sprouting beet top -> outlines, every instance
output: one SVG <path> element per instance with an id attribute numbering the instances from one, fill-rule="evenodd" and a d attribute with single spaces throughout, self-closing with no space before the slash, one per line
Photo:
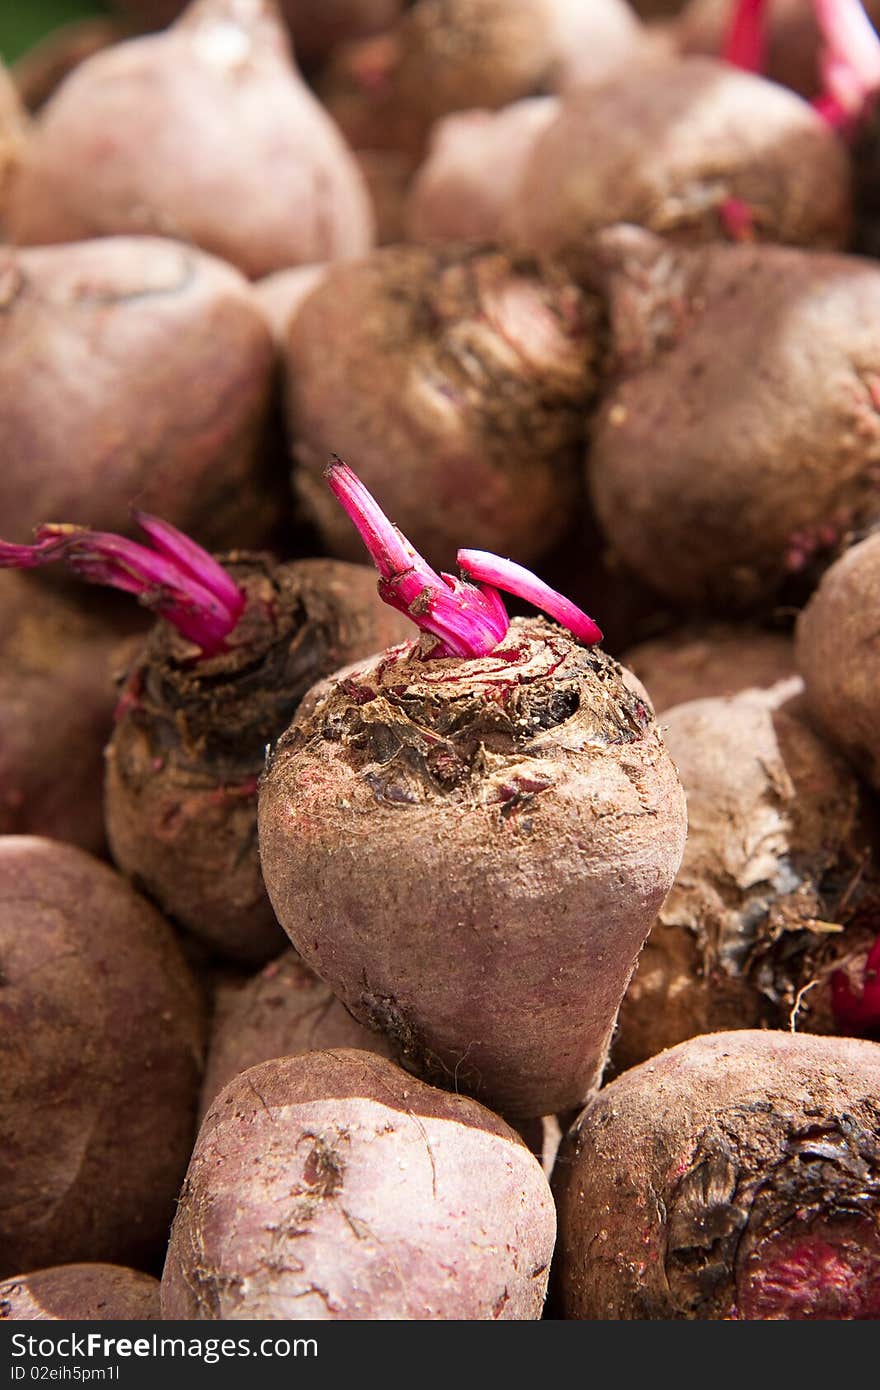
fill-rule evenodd
<path id="1" fill-rule="evenodd" d="M 508 632 L 509 620 L 499 589 L 521 597 L 569 629 L 585 646 L 600 642 L 603 634 L 590 617 L 523 567 L 483 551 L 459 550 L 457 559 L 464 578 L 436 573 L 381 511 L 379 505 L 348 466 L 335 458 L 325 472 L 330 487 L 356 526 L 378 570 L 380 597 L 410 618 L 420 630 L 437 640 L 423 652 L 424 659 L 481 657 L 494 649 Z M 217 560 L 169 523 L 136 510 L 134 517 L 154 548 L 123 537 L 70 524 L 44 524 L 36 529 L 34 545 L 17 545 L 0 541 L 0 568 L 33 568 L 61 560 L 82 579 L 134 593 L 141 603 L 167 620 L 207 656 L 221 650 L 244 610 L 245 595 Z"/>
<path id="2" fill-rule="evenodd" d="M 823 44 L 821 59 L 823 93 L 814 105 L 830 123 L 848 133 L 858 126 L 872 100 L 880 89 L 880 41 L 859 0 L 813 0 Z"/>

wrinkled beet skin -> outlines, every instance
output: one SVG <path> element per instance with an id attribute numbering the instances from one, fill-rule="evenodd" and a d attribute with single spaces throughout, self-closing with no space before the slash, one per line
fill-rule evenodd
<path id="1" fill-rule="evenodd" d="M 740 200 L 751 209 L 754 235 L 760 240 L 829 249 L 845 246 L 852 221 L 849 157 L 836 132 L 806 103 L 785 89 L 719 62 L 695 58 L 646 66 L 635 81 L 631 72 L 566 100 L 556 121 L 537 139 L 506 229 L 512 242 L 532 253 L 559 259 L 578 277 L 589 269 L 589 237 L 599 229 L 620 222 L 635 223 L 682 242 L 725 240 L 728 234 L 720 212 L 728 199 Z"/>
<path id="2" fill-rule="evenodd" d="M 170 928 L 113 870 L 73 846 L 29 837 L 0 838 L 0 1033 L 4 1060 L 0 1178 L 4 1209 L 0 1254 L 0 1274 L 7 1275 L 72 1261 L 117 1261 L 148 1268 L 161 1252 L 192 1143 L 205 1037 L 201 1000 Z"/>
<path id="3" fill-rule="evenodd" d="M 549 547 L 571 522 L 580 501 L 576 457 L 593 393 L 603 335 L 599 300 L 582 295 L 567 277 L 491 250 L 405 246 L 386 248 L 353 265 L 332 267 L 298 312 L 291 327 L 286 358 L 287 410 L 295 460 L 294 486 L 331 552 L 346 558 L 361 557 L 363 545 L 326 487 L 322 473 L 331 452 L 348 460 L 394 521 L 431 563 L 449 570 L 457 547 L 464 544 L 514 556 L 524 564 Z"/>
<path id="4" fill-rule="evenodd" d="M 355 1020 L 328 988 L 289 949 L 245 985 L 218 1000 L 213 1020 L 200 1107 L 203 1115 L 224 1086 L 247 1069 L 275 1057 L 297 1055 L 310 1051 L 348 1046 L 391 1058 L 392 1046 L 382 1033 L 371 1031 Z"/>
<path id="5" fill-rule="evenodd" d="M 693 1039 L 635 1068 L 602 1090 L 564 1139 L 553 1174 L 559 1218 L 559 1239 L 554 1274 L 563 1317 L 583 1319 L 732 1319 L 765 1320 L 874 1319 L 880 1314 L 880 1048 L 875 1043 L 772 1032 L 743 1031 Z"/>
<path id="6" fill-rule="evenodd" d="M 165 1319 L 282 1319 L 529 1320 L 540 1318 L 555 1235 L 555 1215 L 549 1189 L 538 1162 L 503 1121 L 473 1101 L 423 1085 L 383 1058 L 355 1050 L 337 1049 L 269 1061 L 246 1072 L 222 1091 L 204 1120 L 180 1198 L 162 1281 L 162 1308 Z"/>
<path id="7" fill-rule="evenodd" d="M 391 652 L 310 697 L 270 760 L 260 791 L 259 826 L 264 879 L 279 919 L 305 961 L 324 978 L 354 1016 L 389 1033 L 404 1064 L 435 1080 L 469 1091 L 510 1117 L 539 1116 L 573 1107 L 591 1090 L 604 1064 L 611 1029 L 632 965 L 680 861 L 685 831 L 684 799 L 646 700 L 626 686 L 622 669 L 597 649 L 584 649 L 554 624 L 518 618 L 493 654 L 473 662 L 413 660 L 412 648 Z"/>
<path id="8" fill-rule="evenodd" d="M 862 1032 L 835 1011 L 830 979 L 837 970 L 845 971 L 860 996 L 866 960 L 880 930 L 880 875 L 873 846 L 878 842 L 876 817 L 846 764 L 806 723 L 803 703 L 772 692 L 749 691 L 736 697 L 693 700 L 663 713 L 664 736 L 688 800 L 690 830 L 679 873 L 653 927 L 621 1006 L 612 1052 L 614 1071 L 623 1071 L 688 1038 L 725 1029 L 766 1027 L 811 1033 L 858 1034 Z"/>
<path id="9" fill-rule="evenodd" d="M 272 385 L 273 349 L 270 335 L 242 277 L 221 262 L 166 239 L 121 237 L 73 245 L 0 251 L 0 425 L 8 454 L 0 475 L 0 509 L 4 539 L 27 542 L 35 525 L 48 521 L 68 521 L 133 535 L 132 504 L 162 516 L 206 545 L 262 544 L 277 516 L 277 504 L 260 458 Z"/>
<path id="10" fill-rule="evenodd" d="M 154 1321 L 160 1318 L 158 1280 L 147 1274 L 119 1266 L 104 1264 L 68 1264 L 20 1275 L 0 1285 L 0 1320 Z"/>
<path id="11" fill-rule="evenodd" d="M 876 328 L 880 307 L 880 268 L 865 260 L 769 246 L 678 250 L 638 229 L 621 228 L 606 232 L 596 245 L 595 268 L 607 277 L 617 374 L 596 417 L 587 467 L 594 506 L 609 542 L 626 564 L 677 603 L 741 611 L 766 604 L 789 585 L 806 586 L 839 549 L 848 532 L 870 524 L 880 511 L 880 356 Z"/>
<path id="12" fill-rule="evenodd" d="M 257 782 L 263 767 L 266 746 L 284 730 L 303 695 L 318 678 L 411 632 L 411 624 L 379 601 L 372 569 L 325 560 L 296 561 L 282 567 L 263 557 L 232 556 L 227 567 L 248 594 L 248 608 L 230 637 L 228 651 L 199 660 L 196 650 L 167 624 L 158 623 L 125 679 L 114 733 L 107 750 L 106 803 L 107 834 L 115 862 L 161 905 L 165 912 L 215 950 L 232 959 L 260 964 L 280 952 L 285 942 L 263 888 L 256 834 Z"/>

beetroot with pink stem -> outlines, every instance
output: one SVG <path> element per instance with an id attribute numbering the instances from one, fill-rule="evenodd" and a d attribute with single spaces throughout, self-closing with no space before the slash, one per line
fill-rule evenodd
<path id="1" fill-rule="evenodd" d="M 391 524 L 353 474 L 338 462 L 329 471 L 330 486 L 357 527 L 379 570 L 381 597 L 413 618 L 422 636 L 355 667 L 312 693 L 271 756 L 260 789 L 259 832 L 264 878 L 276 912 L 301 955 L 359 1020 L 390 1035 L 405 1065 L 444 1084 L 472 1092 L 503 1113 L 526 1119 L 574 1106 L 598 1083 L 616 1013 L 633 964 L 678 865 L 686 832 L 682 791 L 641 686 L 593 644 L 602 636 L 587 615 L 517 565 L 481 552 L 459 551 L 463 580 L 435 573 Z M 509 621 L 497 585 L 529 600 L 569 628 L 535 618 Z"/>
<path id="2" fill-rule="evenodd" d="M 880 257 L 880 93 L 880 41 L 859 0 L 814 0 L 816 15 L 823 38 L 822 56 L 823 92 L 817 103 L 818 108 L 851 146 L 855 179 L 855 216 L 854 250 Z"/>
<path id="3" fill-rule="evenodd" d="M 256 841 L 256 794 L 266 744 L 283 731 L 303 694 L 320 677 L 401 637 L 404 625 L 376 599 L 368 568 L 321 559 L 278 564 L 266 556 L 235 552 L 220 564 L 168 524 L 137 514 L 155 549 L 111 535 L 62 525 L 41 527 L 34 546 L 0 545 L 0 566 L 32 567 L 63 559 L 81 578 L 127 590 L 167 621 L 157 623 L 127 673 L 107 754 L 105 804 L 108 839 L 117 864 L 161 904 L 166 913 L 219 953 L 245 962 L 262 963 L 284 945 L 262 884 Z"/>

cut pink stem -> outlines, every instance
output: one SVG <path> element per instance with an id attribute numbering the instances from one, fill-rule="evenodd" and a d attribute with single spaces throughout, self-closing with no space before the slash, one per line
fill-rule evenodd
<path id="1" fill-rule="evenodd" d="M 831 980 L 832 1003 L 835 1014 L 844 1026 L 863 1032 L 880 1031 L 880 936 L 868 956 L 865 966 L 862 993 L 855 994 L 844 971 L 835 971 Z"/>
<path id="2" fill-rule="evenodd" d="M 814 105 L 816 109 L 834 124 L 840 126 L 861 116 L 868 101 L 880 88 L 880 41 L 859 0 L 813 0 L 816 15 L 823 42 L 821 62 L 824 90 Z"/>
<path id="3" fill-rule="evenodd" d="M 525 600 L 567 628 L 586 646 L 601 642 L 603 634 L 595 622 L 573 603 L 519 564 L 484 551 L 474 550 L 458 550 L 457 562 L 465 575 Z"/>
<path id="4" fill-rule="evenodd" d="M 22 546 L 0 541 L 0 568 L 30 568 L 61 561 L 84 580 L 135 594 L 141 603 L 166 619 L 186 638 L 209 654 L 219 649 L 236 624 L 244 607 L 244 596 L 231 579 L 207 553 L 166 523 L 148 517 L 145 529 L 151 534 L 158 528 L 160 550 L 155 551 L 126 538 L 73 525 L 47 524 L 37 528 L 34 545 Z M 224 577 L 221 585 L 217 571 Z"/>
<path id="5" fill-rule="evenodd" d="M 766 61 L 766 34 L 767 0 L 735 0 L 732 16 L 722 50 L 722 58 L 746 72 L 764 73 Z"/>
<path id="6" fill-rule="evenodd" d="M 750 206 L 741 199 L 728 197 L 719 206 L 719 217 L 726 233 L 733 241 L 743 242 L 753 239 L 755 230 L 754 223 L 754 215 Z"/>
<path id="7" fill-rule="evenodd" d="M 387 517 L 354 472 L 335 457 L 324 471 L 328 484 L 359 532 L 380 574 L 378 589 L 383 600 L 408 616 L 421 629 L 439 640 L 427 657 L 457 656 L 464 658 L 484 656 L 494 649 L 508 632 L 509 618 L 498 587 L 527 599 L 567 627 L 581 640 L 591 645 L 603 637 L 595 623 L 573 604 L 522 567 L 485 552 L 460 550 L 458 560 L 466 574 L 470 562 L 477 567 L 469 571 L 476 584 L 444 573 L 438 575 Z"/>
<path id="8" fill-rule="evenodd" d="M 230 612 L 240 616 L 245 602 L 244 595 L 227 572 L 210 554 L 171 524 L 150 514 L 135 509 L 132 513 L 134 520 L 150 539 L 155 549 L 176 563 L 206 589 L 215 595 Z"/>
<path id="9" fill-rule="evenodd" d="M 487 594 L 481 589 L 450 576 L 437 574 L 386 516 L 359 478 L 341 460 L 333 459 L 324 473 L 330 487 L 357 529 L 380 575 L 379 592 L 385 602 L 410 617 L 419 629 L 437 638 L 439 643 L 429 655 L 433 658 L 444 656 L 474 657 L 487 654 L 501 641 L 509 628 L 509 619 L 500 596 Z"/>

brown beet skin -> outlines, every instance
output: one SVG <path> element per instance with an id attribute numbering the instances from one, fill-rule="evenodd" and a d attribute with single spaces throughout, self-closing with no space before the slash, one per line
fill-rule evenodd
<path id="1" fill-rule="evenodd" d="M 71 1261 L 114 1261 L 149 1267 L 163 1247 L 192 1143 L 204 1038 L 201 1000 L 168 923 L 114 871 L 77 848 L 44 838 L 0 837 L 0 1039 L 3 1060 L 0 1173 L 4 1213 L 0 1243 L 0 1274 L 8 1275 Z"/>
<path id="2" fill-rule="evenodd" d="M 559 1218 L 559 1244 L 555 1275 L 563 1317 L 585 1319 L 722 1319 L 759 1320 L 876 1319 L 880 1313 L 880 1046 L 872 1042 L 745 1030 L 692 1039 L 621 1076 L 594 1099 L 563 1142 L 553 1174 Z"/>
<path id="3" fill-rule="evenodd" d="M 621 659 L 645 686 L 657 713 L 691 700 L 735 695 L 749 688 L 767 688 L 794 674 L 795 656 L 791 638 L 779 632 L 765 631 L 747 624 L 719 623 L 694 624 L 627 648 Z"/>
<path id="4" fill-rule="evenodd" d="M 170 30 L 116 45 L 80 63 L 41 111 L 15 191 L 11 220 L 12 239 L 30 245 L 119 234 L 154 233 L 176 236 L 234 264 L 248 276 L 259 277 L 289 266 L 363 254 L 372 243 L 373 217 L 366 186 L 342 135 L 293 67 L 288 41 L 274 0 L 195 0 Z"/>
<path id="5" fill-rule="evenodd" d="M 850 168 L 846 149 L 836 132 L 802 99 L 774 84 L 718 61 L 694 58 L 648 65 L 566 98 L 556 120 L 536 141 L 508 222 L 508 236 L 531 253 L 559 258 L 577 275 L 586 268 L 591 233 L 617 222 L 635 223 L 682 241 L 715 241 L 732 234 L 721 213 L 726 200 L 735 199 L 749 211 L 750 234 L 767 241 L 836 249 L 846 244 L 851 218 Z"/>
<path id="6" fill-rule="evenodd" d="M 278 954 L 285 942 L 263 887 L 256 836 L 257 783 L 264 764 L 266 746 L 283 732 L 303 695 L 315 681 L 351 661 L 368 655 L 411 632 L 410 622 L 379 601 L 374 571 L 365 566 L 325 560 L 302 560 L 280 565 L 264 557 L 237 553 L 223 563 L 247 594 L 247 605 L 223 652 L 205 658 L 167 623 L 159 621 L 126 676 L 107 753 L 105 795 L 107 835 L 116 864 L 142 886 L 171 917 L 215 951 L 232 960 L 260 964 Z"/>
<path id="7" fill-rule="evenodd" d="M 273 348 L 270 334 L 242 276 L 213 258 L 165 239 L 121 237 L 73 245 L 0 250 L 4 329 L 0 344 L 0 432 L 5 440 L 6 460 L 0 474 L 0 515 L 4 540 L 27 542 L 36 524 L 65 520 L 129 535 L 135 530 L 130 513 L 133 504 L 163 517 L 207 545 L 262 543 L 276 516 L 276 503 L 260 457 L 272 384 Z"/>
<path id="8" fill-rule="evenodd" d="M 160 1319 L 158 1280 L 147 1274 L 115 1265 L 94 1263 L 62 1265 L 17 1276 L 0 1284 L 0 1320 L 153 1321 Z"/>
<path id="9" fill-rule="evenodd" d="M 294 485 L 329 550 L 347 559 L 363 555 L 356 532 L 327 489 L 322 473 L 332 452 L 347 459 L 411 542 L 435 565 L 449 570 L 457 547 L 465 544 L 514 556 L 524 564 L 550 547 L 573 519 L 579 499 L 576 456 L 583 436 L 584 418 L 595 391 L 602 334 L 597 300 L 583 295 L 564 275 L 484 249 L 401 247 L 383 248 L 360 262 L 331 268 L 293 318 L 286 355 L 287 409 L 295 459 Z"/>
<path id="10" fill-rule="evenodd" d="M 618 1006 L 639 949 L 678 866 L 685 835 L 684 797 L 649 708 L 611 659 L 542 620 L 517 620 L 494 652 L 478 660 L 418 660 L 409 646 L 362 665 L 306 703 L 271 758 L 260 789 L 259 832 L 264 879 L 277 914 L 298 950 L 356 1017 L 389 1033 L 406 1065 L 438 1081 L 473 1093 L 510 1117 L 540 1116 L 576 1105 L 598 1081 Z"/>
<path id="11" fill-rule="evenodd" d="M 437 1090 L 411 1078 L 388 1060 L 358 1050 L 338 1049 L 269 1061 L 247 1071 L 220 1093 L 203 1123 L 180 1198 L 162 1280 L 162 1308 L 165 1319 L 415 1320 L 539 1319 L 555 1235 L 555 1215 L 548 1184 L 537 1161 L 506 1123 L 473 1101 Z"/>
<path id="12" fill-rule="evenodd" d="M 244 1071 L 274 1057 L 292 1056 L 311 1051 L 347 1047 L 391 1057 L 393 1044 L 382 1033 L 369 1030 L 352 1017 L 323 981 L 312 973 L 289 949 L 240 988 L 222 993 L 216 1003 L 202 1092 L 201 1109 L 203 1115 L 222 1088 Z"/>
<path id="13" fill-rule="evenodd" d="M 876 534 L 849 549 L 827 572 L 810 602 L 799 617 L 796 634 L 797 663 L 805 681 L 806 698 L 813 715 L 829 739 L 846 753 L 875 788 L 880 789 L 880 735 L 877 724 L 877 693 L 880 686 L 880 659 L 876 642 L 878 603 L 880 592 L 880 534 Z"/>
<path id="14" fill-rule="evenodd" d="M 588 465 L 589 482 L 599 522 L 622 561 L 677 603 L 742 609 L 764 605 L 786 586 L 809 587 L 849 530 L 870 523 L 878 514 L 877 468 L 880 461 L 880 350 L 875 326 L 880 312 L 880 267 L 864 259 L 777 247 L 711 247 L 680 252 L 636 229 L 618 228 L 598 240 L 594 264 L 606 266 L 617 374 L 595 419 Z"/>
<path id="15" fill-rule="evenodd" d="M 38 834 L 70 842 L 97 854 L 105 849 L 103 814 L 103 748 L 111 732 L 115 693 L 115 653 L 125 629 L 117 618 L 93 603 L 90 608 L 24 574 L 5 570 L 0 576 L 0 834 Z"/>
<path id="16" fill-rule="evenodd" d="M 694 700 L 665 711 L 662 720 L 666 744 L 679 773 L 688 802 L 689 834 L 679 872 L 653 927 L 621 1007 L 612 1053 L 615 1069 L 624 1070 L 689 1037 L 731 1028 L 792 1027 L 809 1033 L 864 1033 L 849 1009 L 837 1007 L 832 980 L 843 970 L 860 996 L 867 957 L 877 937 L 880 918 L 880 875 L 876 861 L 876 821 L 845 761 L 806 722 L 803 701 L 785 698 L 795 680 L 765 692 L 750 690 L 735 697 Z"/>

